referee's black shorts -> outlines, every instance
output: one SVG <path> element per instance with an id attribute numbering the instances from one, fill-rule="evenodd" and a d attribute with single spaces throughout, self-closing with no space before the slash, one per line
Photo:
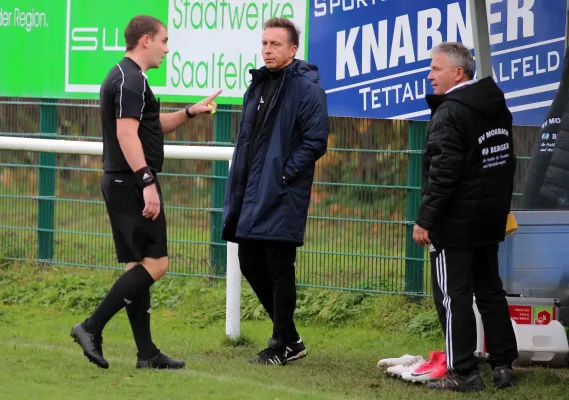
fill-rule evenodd
<path id="1" fill-rule="evenodd" d="M 111 224 L 117 257 L 119 263 L 137 262 L 142 261 L 145 257 L 154 258 L 167 257 L 167 242 L 166 223 L 162 193 L 158 181 L 156 184 L 161 204 L 160 214 L 156 220 L 146 218 L 141 214 L 144 208 L 143 191 L 136 184 L 134 173 L 126 172 L 105 172 L 102 181 L 102 191 Z"/>

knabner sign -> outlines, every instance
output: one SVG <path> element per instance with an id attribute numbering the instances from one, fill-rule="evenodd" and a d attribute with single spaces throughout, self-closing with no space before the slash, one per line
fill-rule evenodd
<path id="1" fill-rule="evenodd" d="M 328 94 L 330 115 L 381 118 L 428 119 L 430 113 L 426 106 L 425 95 L 433 92 L 427 78 L 432 47 L 443 41 L 460 41 L 472 50 L 473 42 L 471 19 L 467 0 L 417 0 L 411 1 L 383 0 L 312 0 L 310 11 L 309 61 L 320 66 L 322 83 Z M 563 62 L 565 31 L 566 2 L 561 0 L 487 0 L 487 4 L 494 77 L 505 94 L 516 125 L 541 125 L 559 84 Z"/>

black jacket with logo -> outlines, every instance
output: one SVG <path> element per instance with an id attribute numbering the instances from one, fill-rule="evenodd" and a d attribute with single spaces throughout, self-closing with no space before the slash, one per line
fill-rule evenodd
<path id="1" fill-rule="evenodd" d="M 510 209 L 516 160 L 514 154 L 512 131 L 512 116 L 506 105 L 504 95 L 492 78 L 488 77 L 471 84 L 458 88 L 444 95 L 427 95 L 427 102 L 431 110 L 431 119 L 427 139 L 423 150 L 422 163 L 423 175 L 422 198 L 416 223 L 429 231 L 430 240 L 435 246 L 452 247 L 469 247 L 495 243 L 504 240 L 507 215 Z"/>

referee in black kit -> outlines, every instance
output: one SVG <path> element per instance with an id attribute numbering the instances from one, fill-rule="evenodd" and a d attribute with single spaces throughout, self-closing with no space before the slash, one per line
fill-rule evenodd
<path id="1" fill-rule="evenodd" d="M 108 321 L 125 306 L 138 350 L 136 368 L 178 369 L 185 367 L 185 362 L 174 360 L 161 353 L 152 341 L 150 329 L 150 286 L 167 271 L 168 263 L 166 225 L 163 200 L 157 175 L 161 170 L 164 157 L 163 132 L 171 132 L 197 114 L 210 113 L 216 108 L 214 100 L 222 91 L 216 93 L 196 104 L 176 112 L 165 114 L 160 112 L 160 104 L 149 87 L 145 70 L 159 67 L 168 50 L 167 43 L 168 39 L 165 25 L 154 17 L 141 15 L 133 18 L 125 28 L 126 53 L 124 58 L 110 70 L 100 89 L 100 107 L 103 136 L 103 168 L 102 191 L 111 224 L 118 261 L 126 264 L 126 272 L 117 280 L 101 303 L 87 319 L 72 328 L 71 335 L 82 348 L 85 356 L 93 363 L 102 368 L 108 368 L 109 364 L 103 357 L 102 344 L 102 331 Z"/>

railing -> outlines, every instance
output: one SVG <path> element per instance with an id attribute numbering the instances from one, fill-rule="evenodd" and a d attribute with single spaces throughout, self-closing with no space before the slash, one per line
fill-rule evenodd
<path id="1" fill-rule="evenodd" d="M 91 155 L 102 155 L 103 149 L 102 143 L 47 139 L 41 139 L 10 137 L 0 137 L 0 149 L 9 150 L 32 151 L 46 153 L 57 153 Z M 227 287 L 226 306 L 226 334 L 230 337 L 238 337 L 240 333 L 240 302 L 241 276 L 236 244 L 228 242 L 227 250 L 226 283 Z M 233 153 L 233 147 L 182 146 L 166 145 L 164 151 L 166 159 L 182 159 L 230 161 Z M 40 195 L 37 200 L 45 204 L 52 204 L 49 208 L 53 208 L 54 195 L 44 196 Z M 46 242 L 53 241 L 53 235 L 45 235 L 45 233 L 53 233 L 43 231 L 38 236 L 38 242 Z M 53 242 L 43 246 L 53 248 Z"/>

